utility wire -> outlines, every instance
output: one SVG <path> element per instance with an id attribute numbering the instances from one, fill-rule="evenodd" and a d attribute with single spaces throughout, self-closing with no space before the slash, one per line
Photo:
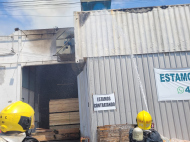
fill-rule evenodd
<path id="1" fill-rule="evenodd" d="M 72 2 L 56 1 L 48 1 L 48 4 L 47 1 L 40 1 L 40 4 L 39 1 L 37 3 L 36 1 L 31 3 L 32 2 L 27 1 L 30 3 L 24 2 L 25 3 L 21 2 L 20 3 L 18 2 L 0 2 L 0 8 L 8 11 L 13 10 L 25 9 L 30 8 L 31 10 L 34 9 L 41 8 L 39 9 L 45 8 L 49 8 L 47 9 L 51 8 L 66 7 L 76 6 L 80 6 L 80 2 Z"/>
<path id="2" fill-rule="evenodd" d="M 17 1 L 13 0 L 15 1 L 7 1 L 9 2 L 5 1 L 1 1 L 0 4 L 2 3 L 6 3 L 4 4 L 9 3 L 7 4 L 12 3 L 32 3 L 45 2 L 64 2 L 69 3 L 68 0 L 65 1 L 61 0 L 40 0 L 36 1 L 38 0 L 32 1 Z M 72 1 L 75 2 L 81 2 L 79 1 Z"/>
<path id="3" fill-rule="evenodd" d="M 0 14 L 1 15 L 14 16 L 28 16 L 41 17 L 73 17 L 75 15 L 71 16 L 51 16 L 37 15 L 14 15 L 4 14 Z"/>
<path id="4" fill-rule="evenodd" d="M 19 8 L 17 7 L 23 8 L 21 7 L 26 8 L 26 6 L 37 8 L 43 9 L 42 8 L 43 8 L 48 8 L 47 6 L 55 6 L 50 8 L 58 8 L 60 6 L 66 6 L 76 4 L 80 4 L 80 2 L 65 3 L 62 1 L 49 0 L 43 1 L 45 0 L 37 0 L 35 1 L 25 1 L 9 2 L 0 2 L 1 3 L 8 3 L 8 4 L 12 3 L 16 3 L 17 5 L 12 6 L 14 5 L 11 6 L 13 7 L 7 6 L 6 8 L 6 6 L 2 8 L 9 9 L 8 11 L 11 11 L 10 7 L 11 8 L 15 7 Z M 13 16 L 22 16 L 37 17 L 73 17 L 73 15 L 64 16 L 62 15 L 53 16 L 49 15 L 45 16 L 47 15 L 20 15 L 4 14 L 0 14 L 0 15 Z M 46 1 L 50 2 L 61 2 L 61 3 L 45 4 L 25 5 L 21 5 L 17 4 L 17 3 L 21 2 L 20 3 L 26 2 L 24 3 L 29 3 L 34 2 L 32 3 L 36 2 L 34 3 L 39 2 L 48 2 Z M 29 10 L 33 10 L 32 8 Z M 15 9 L 13 10 L 17 10 L 19 9 Z M 42 6 L 41 8 L 39 6 Z M 43 7 L 43 6 L 45 6 L 47 7 Z M 1 9 L 1 5 L 0 7 Z M 23 10 L 25 10 L 24 8 Z M 92 14 L 91 16 L 93 16 Z"/>
<path id="5" fill-rule="evenodd" d="M 21 4 L 25 5 L 27 5 L 36 4 L 34 5 L 39 4 L 39 5 L 46 4 L 44 5 L 51 4 L 60 4 L 58 3 L 65 4 L 78 4 L 79 3 L 80 4 L 82 2 L 67 2 L 61 1 L 51 2 L 46 1 L 42 2 L 37 2 L 27 3 L 25 2 L 21 3 L 17 2 L 13 3 L 1 3 L 0 1 L 0 4 L 5 5 L 14 5 L 12 6 Z"/>
<path id="6" fill-rule="evenodd" d="M 26 5 L 4 5 L 0 7 L 7 8 L 15 8 L 20 7 L 18 8 L 23 7 L 41 7 L 54 6 L 60 6 L 60 5 L 64 6 L 68 6 L 71 5 L 69 6 L 79 4 L 81 3 L 66 3 L 68 4 L 62 3 L 58 3 L 56 4 L 40 4 Z"/>
<path id="7" fill-rule="evenodd" d="M 11 15 L 7 14 L 0 14 L 1 15 L 14 16 L 30 16 L 43 17 L 72 17 L 75 15 L 69 15 L 65 16 L 61 15 L 56 16 L 52 16 L 48 15 L 50 16 L 40 15 L 13 15 L 9 14 Z M 102 15 L 107 15 L 110 16 L 115 14 L 99 14 Z M 97 16 L 95 15 L 89 15 L 92 16 Z M 120 13 L 122 15 L 125 13 Z"/>
<path id="8" fill-rule="evenodd" d="M 1 3 L 14 3 L 25 2 L 29 2 L 27 3 L 32 2 L 51 2 L 55 1 L 56 2 L 61 1 L 59 0 L 38 0 L 24 1 L 16 1 L 14 0 L 14 2 L 10 2 L 9 0 L 9 2 L 5 1 L 0 2 Z M 64 0 L 61 0 L 62 1 Z M 67 2 L 67 1 L 66 0 L 66 2 Z"/>
<path id="9" fill-rule="evenodd" d="M 0 11 L 5 11 L 10 12 L 8 11 L 24 10 L 28 10 L 41 9 L 39 10 L 44 9 L 55 9 L 63 7 L 65 8 L 78 7 L 80 6 L 80 2 L 66 3 L 60 2 L 62 3 L 58 2 L 60 3 L 50 3 L 46 4 L 48 3 L 35 4 L 37 3 L 28 5 L 27 4 L 23 5 L 22 4 L 12 5 L 8 4 L 10 5 L 0 4 L 0 9 L 1 9 Z"/>
<path id="10" fill-rule="evenodd" d="M 80 7 L 80 5 L 73 6 L 75 5 L 70 6 L 58 5 L 60 6 L 50 7 L 39 7 L 27 8 L 23 7 L 25 8 L 14 8 L 16 9 L 11 8 L 7 8 L 1 7 L 3 8 L 0 7 L 2 9 L 4 10 L 0 10 L 0 11 L 4 12 L 2 11 L 8 12 L 12 11 L 16 11 L 31 10 L 36 10 L 40 9 L 41 10 L 52 9 L 56 9 L 57 10 L 59 8 L 73 8 Z"/>
<path id="11" fill-rule="evenodd" d="M 43 7 L 41 8 L 37 7 L 33 8 L 29 8 L 15 9 L 10 9 L 6 8 L 5 10 L 0 10 L 0 11 L 4 12 L 3 11 L 5 12 L 10 11 L 8 12 L 13 11 L 21 11 L 25 10 L 23 11 L 28 10 L 39 10 L 37 9 L 43 10 L 52 9 L 56 9 L 57 10 L 59 8 L 73 8 L 80 7 L 80 5 L 76 6 L 64 6 L 50 7 Z"/>
<path id="12" fill-rule="evenodd" d="M 66 3 L 62 2 L 59 2 L 55 3 L 30 3 L 32 4 L 22 3 L 8 4 L 9 5 L 5 4 L 1 5 L 3 6 L 6 7 L 4 6 L 9 7 L 15 7 L 30 6 L 52 6 L 61 5 L 59 4 L 63 5 L 67 5 L 80 4 L 80 2 L 71 2 L 73 3 L 69 2 Z"/>

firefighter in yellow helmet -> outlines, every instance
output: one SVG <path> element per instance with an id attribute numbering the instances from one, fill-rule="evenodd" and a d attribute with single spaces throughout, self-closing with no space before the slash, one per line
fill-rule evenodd
<path id="1" fill-rule="evenodd" d="M 37 140 L 31 137 L 29 137 L 28 132 L 29 129 L 33 129 L 34 127 L 34 111 L 32 107 L 28 104 L 21 101 L 17 101 L 17 102 L 11 104 L 5 108 L 0 112 L 0 128 L 2 132 L 2 133 L 0 136 L 0 142 L 38 142 Z"/>
<path id="2" fill-rule="evenodd" d="M 137 123 L 137 127 L 133 129 L 134 128 L 130 129 L 129 136 L 130 142 L 163 142 L 163 141 L 160 136 L 160 135 L 157 131 L 152 128 L 151 129 L 152 122 L 152 118 L 150 114 L 146 111 L 142 110 L 144 111 L 139 112 L 137 115 L 136 119 Z"/>
<path id="3" fill-rule="evenodd" d="M 147 112 L 143 110 L 144 111 L 139 112 L 136 118 L 137 123 L 138 127 L 142 129 L 143 130 L 147 130 L 151 129 L 152 119 L 151 115 Z"/>

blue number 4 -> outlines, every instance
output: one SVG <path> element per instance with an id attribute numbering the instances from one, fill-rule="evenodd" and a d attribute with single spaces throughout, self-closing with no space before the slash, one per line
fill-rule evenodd
<path id="1" fill-rule="evenodd" d="M 189 86 L 188 86 L 185 91 L 186 92 L 190 93 L 190 89 Z"/>

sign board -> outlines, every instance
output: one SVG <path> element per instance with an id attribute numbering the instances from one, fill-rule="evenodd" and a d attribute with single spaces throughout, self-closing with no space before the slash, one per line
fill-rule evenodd
<path id="1" fill-rule="evenodd" d="M 93 99 L 94 105 L 93 104 L 94 108 L 94 111 L 107 110 L 111 110 L 116 109 L 115 101 L 115 97 L 114 94 L 109 94 L 107 95 L 93 95 Z"/>
<path id="2" fill-rule="evenodd" d="M 177 100 L 190 100 L 190 68 L 172 69 L 156 69 L 156 68 L 154 69 L 155 73 L 156 85 L 157 87 L 158 101 Z"/>

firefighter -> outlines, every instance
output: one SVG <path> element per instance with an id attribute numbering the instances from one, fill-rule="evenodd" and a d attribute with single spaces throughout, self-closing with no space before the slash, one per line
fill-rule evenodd
<path id="1" fill-rule="evenodd" d="M 139 112 L 136 118 L 137 123 L 137 127 L 133 129 L 134 128 L 130 129 L 129 136 L 130 142 L 163 142 L 163 140 L 161 138 L 159 133 L 155 130 L 151 128 L 152 120 L 152 119 L 151 115 L 147 112 L 143 110 L 144 111 Z"/>
<path id="2" fill-rule="evenodd" d="M 36 139 L 29 136 L 28 131 L 29 130 L 34 128 L 34 111 L 32 107 L 28 104 L 21 101 L 17 101 L 17 102 L 11 104 L 5 108 L 0 112 L 0 129 L 2 133 L 0 135 L 0 142 L 38 142 Z"/>

